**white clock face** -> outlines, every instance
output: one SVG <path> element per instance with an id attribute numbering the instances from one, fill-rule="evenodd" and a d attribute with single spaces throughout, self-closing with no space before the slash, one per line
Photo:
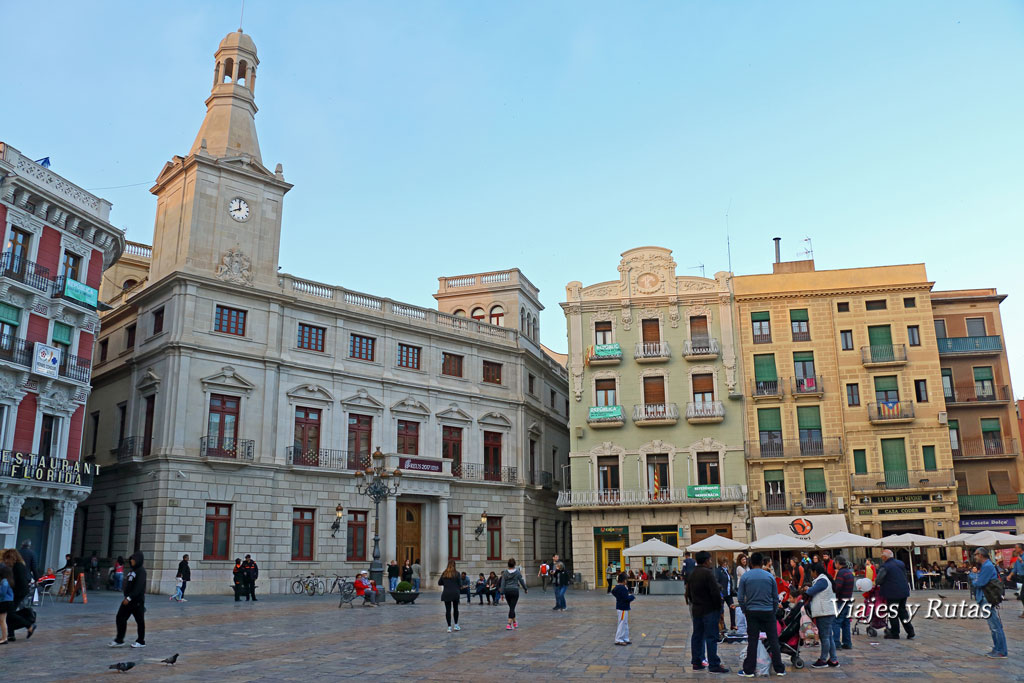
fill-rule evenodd
<path id="1" fill-rule="evenodd" d="M 240 198 L 233 198 L 228 205 L 228 214 L 235 220 L 241 222 L 245 221 L 249 218 L 250 214 L 249 206 L 246 201 Z"/>

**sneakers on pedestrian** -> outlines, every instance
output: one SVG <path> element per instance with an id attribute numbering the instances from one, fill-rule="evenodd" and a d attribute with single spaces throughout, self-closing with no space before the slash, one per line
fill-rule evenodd
<path id="1" fill-rule="evenodd" d="M 991 652 L 986 654 L 986 657 L 991 658 L 1007 658 L 1007 654 L 1001 654 L 999 653 Z"/>
<path id="2" fill-rule="evenodd" d="M 454 631 L 460 631 L 461 629 L 459 625 L 457 623 L 453 628 Z"/>
<path id="3" fill-rule="evenodd" d="M 828 667 L 828 662 L 819 658 L 811 665 L 813 669 L 814 668 L 819 669 Z"/>
<path id="4" fill-rule="evenodd" d="M 755 678 L 757 674 L 751 673 L 747 673 L 741 669 L 737 672 L 739 677 L 750 678 Z"/>
<path id="5" fill-rule="evenodd" d="M 182 598 L 178 601 L 181 602 L 187 602 L 188 600 L 184 598 Z"/>
<path id="6" fill-rule="evenodd" d="M 136 641 L 136 642 L 132 643 L 131 647 L 134 648 L 143 648 L 147 646 L 145 645 L 147 644 Z"/>
<path id="7" fill-rule="evenodd" d="M 518 627 L 518 626 L 517 622 L 513 621 L 512 625 L 513 629 L 517 629 Z"/>
<path id="8" fill-rule="evenodd" d="M 447 628 L 447 633 L 452 633 L 452 628 L 453 627 L 449 626 Z"/>
<path id="9" fill-rule="evenodd" d="M 705 669 L 705 667 L 703 664 L 699 665 L 694 664 L 693 666 L 692 664 L 692 670 L 695 671 L 701 671 Z"/>
<path id="10" fill-rule="evenodd" d="M 720 666 L 710 666 L 708 669 L 709 673 L 716 674 L 725 674 L 730 672 L 729 668 L 718 665 Z"/>
<path id="11" fill-rule="evenodd" d="M 126 644 L 123 642 L 119 642 L 115 640 L 109 643 L 109 647 L 113 648 L 120 647 L 124 647 Z"/>
<path id="12" fill-rule="evenodd" d="M 777 676 L 785 676 L 786 674 L 785 670 L 781 671 L 776 671 L 775 674 Z"/>
<path id="13" fill-rule="evenodd" d="M 850 650 L 854 647 L 850 644 L 845 644 L 840 646 L 840 649 L 846 650 Z"/>
<path id="14" fill-rule="evenodd" d="M 838 660 L 832 660 L 827 662 L 827 665 L 832 668 L 836 668 L 840 667 L 840 664 Z"/>
<path id="15" fill-rule="evenodd" d="M 511 624 L 507 624 L 506 626 L 506 630 L 512 630 L 513 628 Z"/>

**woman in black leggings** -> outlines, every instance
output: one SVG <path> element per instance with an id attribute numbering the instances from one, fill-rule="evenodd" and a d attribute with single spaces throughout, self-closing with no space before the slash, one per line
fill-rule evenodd
<path id="1" fill-rule="evenodd" d="M 438 585 L 442 587 L 442 593 L 441 598 L 445 605 L 445 612 L 448 629 L 448 633 L 461 630 L 458 623 L 459 617 L 459 604 L 461 596 L 461 578 L 454 560 L 449 560 L 448 566 L 439 579 Z M 454 627 L 453 624 L 453 610 L 454 612 Z"/>
<path id="2" fill-rule="evenodd" d="M 519 598 L 519 587 L 521 584 L 524 594 L 528 592 L 527 587 L 520 571 L 516 566 L 516 560 L 511 557 L 508 561 L 508 568 L 502 572 L 500 585 L 509 608 L 507 630 L 517 629 L 515 608 Z"/>

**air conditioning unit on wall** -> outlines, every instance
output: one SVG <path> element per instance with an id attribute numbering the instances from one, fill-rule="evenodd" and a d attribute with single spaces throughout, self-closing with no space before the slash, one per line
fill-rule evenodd
<path id="1" fill-rule="evenodd" d="M 939 424 L 948 424 L 948 415 L 946 411 L 940 411 L 938 414 L 938 420 Z"/>
<path id="2" fill-rule="evenodd" d="M 837 503 L 837 507 L 840 511 L 845 509 L 845 502 L 844 497 L 837 497 L 836 501 Z"/>

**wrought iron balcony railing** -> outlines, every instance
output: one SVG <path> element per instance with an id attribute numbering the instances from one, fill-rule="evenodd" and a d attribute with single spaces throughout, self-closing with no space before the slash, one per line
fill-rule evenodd
<path id="1" fill-rule="evenodd" d="M 679 414 L 677 403 L 657 403 L 655 404 L 642 404 L 634 405 L 633 414 L 632 418 L 635 423 L 640 424 L 648 422 L 678 420 Z"/>
<path id="2" fill-rule="evenodd" d="M 291 446 L 286 448 L 286 455 L 287 463 L 295 466 L 310 467 L 335 470 L 362 470 L 371 465 L 371 459 L 369 454 L 354 453 L 342 450 L 315 448 L 306 448 Z"/>
<path id="3" fill-rule="evenodd" d="M 862 364 L 867 365 L 875 365 L 904 363 L 907 361 L 906 346 L 903 344 L 885 344 L 877 345 L 865 346 L 861 348 L 862 356 Z"/>
<path id="4" fill-rule="evenodd" d="M 0 361 L 4 361 L 26 367 L 31 367 L 33 354 L 33 343 L 27 341 L 10 335 L 0 335 Z"/>
<path id="5" fill-rule="evenodd" d="M 724 419 L 725 413 L 724 405 L 722 401 L 703 401 L 701 402 L 690 402 L 687 404 L 686 415 L 687 420 L 698 420 L 719 421 Z"/>
<path id="6" fill-rule="evenodd" d="M 824 393 L 823 380 L 821 376 L 814 375 L 810 376 L 793 378 L 792 389 L 792 396 L 811 395 L 820 395 Z"/>
<path id="7" fill-rule="evenodd" d="M 710 502 L 743 502 L 746 498 L 741 485 L 725 485 L 719 487 L 717 496 L 707 490 L 708 487 L 689 487 L 702 489 L 699 495 L 690 495 L 691 491 L 686 488 L 662 488 L 656 491 L 648 489 L 563 490 L 559 492 L 557 505 L 564 507 L 623 506 L 670 504 L 706 504 Z"/>
<path id="8" fill-rule="evenodd" d="M 785 378 L 778 378 L 771 380 L 751 380 L 751 396 L 755 398 L 781 398 L 784 394 Z"/>
<path id="9" fill-rule="evenodd" d="M 956 486 L 953 469 L 946 470 L 899 470 L 862 474 L 851 474 L 851 488 L 856 491 L 864 491 L 908 489 L 948 488 Z"/>
<path id="10" fill-rule="evenodd" d="M 843 453 L 842 437 L 824 437 L 819 439 L 797 439 L 754 441 L 748 441 L 745 445 L 747 459 L 772 458 L 825 457 L 840 457 Z"/>
<path id="11" fill-rule="evenodd" d="M 958 385 L 944 388 L 944 397 L 947 404 L 967 404 L 1001 402 L 1010 401 L 1012 397 L 1009 387 L 1005 385 L 996 385 L 989 383 L 977 383 L 973 385 Z"/>
<path id="12" fill-rule="evenodd" d="M 254 461 L 254 440 L 247 440 L 228 437 L 205 436 L 200 439 L 200 453 L 201 457 L 229 458 L 239 460 Z"/>
<path id="13" fill-rule="evenodd" d="M 143 445 L 144 441 L 143 437 L 134 436 L 124 438 L 117 447 L 117 460 L 119 463 L 128 462 L 139 459 L 143 456 Z"/>
<path id="14" fill-rule="evenodd" d="M 12 252 L 4 252 L 0 258 L 0 276 L 11 279 L 29 286 L 41 292 L 47 292 L 51 283 L 49 269 L 23 258 L 15 256 Z"/>
<path id="15" fill-rule="evenodd" d="M 658 342 L 641 342 L 636 344 L 634 356 L 635 360 L 655 360 L 668 359 L 671 354 L 669 342 L 660 341 Z"/>
<path id="16" fill-rule="evenodd" d="M 988 355 L 1002 351 L 1001 337 L 997 335 L 987 336 L 947 337 L 937 339 L 938 350 L 940 355 Z"/>
<path id="17" fill-rule="evenodd" d="M 488 467 L 482 464 L 472 463 L 462 463 L 456 467 L 453 463 L 452 472 L 455 477 L 467 481 L 488 481 L 504 483 L 519 483 L 518 468 L 514 467 Z"/>
<path id="18" fill-rule="evenodd" d="M 1017 441 L 1014 437 L 1005 437 L 999 432 L 992 432 L 986 437 L 978 437 L 962 438 L 956 446 L 952 448 L 952 454 L 954 458 L 981 458 L 995 456 L 1014 456 L 1019 453 Z"/>
<path id="19" fill-rule="evenodd" d="M 717 357 L 720 352 L 719 343 L 717 339 L 713 338 L 702 338 L 698 337 L 684 342 L 684 346 L 683 355 L 687 357 L 695 356 L 710 357 Z"/>
<path id="20" fill-rule="evenodd" d="M 91 358 L 74 356 L 69 354 L 62 356 L 58 369 L 59 375 L 84 384 L 89 384 L 91 376 Z"/>

